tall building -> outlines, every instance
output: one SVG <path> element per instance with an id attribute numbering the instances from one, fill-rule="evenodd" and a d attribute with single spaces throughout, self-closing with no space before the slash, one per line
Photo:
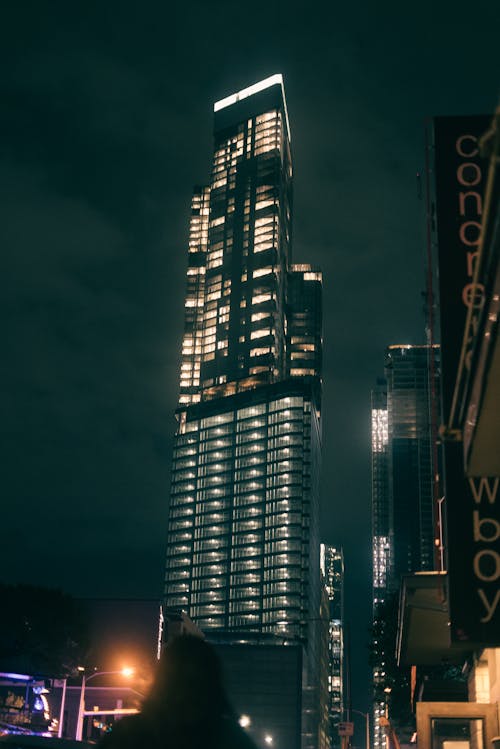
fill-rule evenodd
<path id="1" fill-rule="evenodd" d="M 320 602 L 318 520 L 319 468 L 321 448 L 320 417 L 321 363 L 321 273 L 308 265 L 291 265 L 292 169 L 289 123 L 282 79 L 278 74 L 216 103 L 213 165 L 210 186 L 195 188 L 192 204 L 179 403 L 173 456 L 165 583 L 165 607 L 184 610 L 202 631 L 227 642 L 229 633 L 244 632 L 244 641 L 300 644 L 302 656 L 301 711 L 302 747 L 318 745 L 318 626 Z"/>
<path id="2" fill-rule="evenodd" d="M 373 554 L 373 603 L 384 602 L 388 593 L 397 591 L 402 574 L 434 569 L 434 463 L 430 373 L 437 379 L 438 365 L 438 348 L 425 345 L 392 345 L 387 348 L 385 358 L 385 379 L 380 379 L 372 393 L 371 417 L 372 425 L 372 532 Z M 430 359 L 431 351 L 433 356 L 432 368 Z"/>
<path id="3" fill-rule="evenodd" d="M 385 373 L 387 384 L 389 498 L 391 549 L 388 585 L 394 590 L 399 587 L 401 576 L 406 573 L 434 569 L 434 480 L 433 457 L 434 451 L 431 400 L 431 372 L 437 377 L 437 358 L 438 348 L 425 345 L 392 345 L 386 350 Z"/>
<path id="4" fill-rule="evenodd" d="M 388 576 L 391 565 L 391 518 L 389 492 L 388 451 L 388 431 L 387 388 L 386 381 L 380 377 L 377 383 L 377 387 L 372 391 L 371 406 L 371 423 L 372 435 L 371 446 L 372 510 L 373 594 L 373 601 L 374 607 L 386 598 L 388 585 Z"/>
<path id="5" fill-rule="evenodd" d="M 380 378 L 371 396 L 371 472 L 372 494 L 372 588 L 373 618 L 377 617 L 380 606 L 386 601 L 390 583 L 390 579 L 392 539 L 391 522 L 392 518 L 389 488 L 389 471 L 388 467 L 389 447 L 387 396 L 387 385 L 385 379 Z M 385 705 L 379 698 L 373 704 L 373 749 L 384 749 L 386 745 L 385 735 L 379 723 L 379 718 L 385 714 Z M 383 682 L 384 660 L 382 656 L 373 668 L 373 678 L 375 690 Z"/>
<path id="6" fill-rule="evenodd" d="M 434 454 L 432 414 L 433 378 L 437 379 L 438 365 L 438 347 L 425 345 L 392 345 L 387 348 L 385 356 L 385 380 L 380 380 L 372 393 L 372 506 L 373 581 L 373 614 L 375 620 L 380 609 L 398 590 L 403 574 L 434 569 L 434 473 Z M 385 737 L 377 719 L 385 713 L 385 702 L 377 700 L 374 706 L 374 748 L 381 749 L 385 746 Z M 385 682 L 385 663 L 394 656 L 381 650 L 378 654 L 378 662 L 374 665 L 373 676 L 376 693 Z"/>
<path id="7" fill-rule="evenodd" d="M 329 545 L 321 544 L 321 565 L 328 597 L 328 657 L 329 724 L 330 744 L 333 749 L 341 746 L 338 730 L 344 715 L 344 620 L 343 607 L 344 565 L 343 550 Z"/>
<path id="8" fill-rule="evenodd" d="M 286 104 L 281 76 L 274 76 L 214 104 L 214 152 L 210 186 L 194 189 L 189 244 L 185 326 L 181 368 L 180 403 L 191 403 L 284 379 L 286 371 L 286 299 L 287 271 L 291 254 L 292 183 L 291 145 Z"/>

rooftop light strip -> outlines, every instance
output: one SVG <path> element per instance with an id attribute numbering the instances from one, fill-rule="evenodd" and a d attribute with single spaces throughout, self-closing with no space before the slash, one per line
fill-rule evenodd
<path id="1" fill-rule="evenodd" d="M 291 140 L 288 113 L 287 108 L 282 74 L 275 74 L 269 77 L 218 101 L 214 105 L 214 113 L 221 110 L 270 87 L 277 84 L 281 85 L 284 107 L 288 138 Z"/>

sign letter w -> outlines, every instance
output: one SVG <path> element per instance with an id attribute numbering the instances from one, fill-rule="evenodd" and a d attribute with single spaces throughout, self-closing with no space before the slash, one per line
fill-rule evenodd
<path id="1" fill-rule="evenodd" d="M 493 479 L 486 477 L 481 477 L 479 478 L 469 478 L 469 485 L 476 504 L 480 504 L 484 493 L 487 497 L 489 504 L 495 504 L 500 480 L 500 476 Z"/>

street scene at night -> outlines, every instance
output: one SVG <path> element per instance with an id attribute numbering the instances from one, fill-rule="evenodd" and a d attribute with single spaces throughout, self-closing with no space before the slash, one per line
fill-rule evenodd
<path id="1" fill-rule="evenodd" d="M 328 4 L 199 2 L 191 4 L 23 0 L 0 8 L 2 127 L 0 158 L 3 351 L 1 442 L 3 475 L 0 565 L 0 747 L 226 749 L 500 749 L 500 92 L 497 3 L 480 0 L 473 8 L 448 1 L 405 8 L 395 3 Z"/>

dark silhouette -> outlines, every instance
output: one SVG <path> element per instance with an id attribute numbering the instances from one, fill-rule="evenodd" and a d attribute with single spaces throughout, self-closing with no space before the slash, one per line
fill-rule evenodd
<path id="1" fill-rule="evenodd" d="M 2 604 L 2 614 L 0 618 L 0 670 L 59 677 L 69 676 L 84 659 L 89 647 L 89 632 L 86 614 L 80 602 L 60 590 L 27 584 L 10 584 L 0 582 L 0 600 Z"/>
<path id="2" fill-rule="evenodd" d="M 256 749 L 254 743 L 239 725 L 224 690 L 220 662 L 213 648 L 201 638 L 183 634 L 168 644 L 161 658 L 154 684 L 140 714 L 117 721 L 112 731 L 104 736 L 99 745 L 103 749 L 164 749 Z"/>

